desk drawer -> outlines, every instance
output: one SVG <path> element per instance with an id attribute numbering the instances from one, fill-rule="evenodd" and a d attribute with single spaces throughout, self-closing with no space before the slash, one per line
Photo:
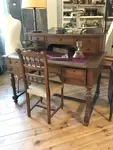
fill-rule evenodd
<path id="1" fill-rule="evenodd" d="M 74 69 L 68 68 L 64 68 L 63 71 L 63 75 L 65 82 L 65 83 L 79 85 L 85 85 L 86 83 L 86 70 L 80 69 Z"/>
<path id="2" fill-rule="evenodd" d="M 16 59 L 11 59 L 13 58 L 9 59 L 11 58 L 6 58 L 6 60 L 7 68 L 8 72 L 13 73 L 15 74 L 13 75 L 22 76 L 22 71 L 20 63 L 20 61 Z"/>
<path id="3" fill-rule="evenodd" d="M 97 44 L 97 39 L 91 38 L 93 39 L 89 39 L 85 38 L 87 39 L 82 39 L 82 43 L 83 45 L 87 43 L 88 44 Z"/>
<path id="4" fill-rule="evenodd" d="M 45 40 L 44 36 L 32 36 L 32 41 L 44 41 Z"/>
<path id="5" fill-rule="evenodd" d="M 98 52 L 99 50 L 99 43 L 98 42 L 100 41 L 95 38 L 87 39 L 88 38 L 84 39 L 85 38 L 81 39 L 82 41 L 82 45 L 81 50 L 84 52 Z"/>
<path id="6" fill-rule="evenodd" d="M 20 66 L 20 60 L 15 59 L 11 59 L 10 62 L 11 65 Z"/>
<path id="7" fill-rule="evenodd" d="M 99 50 L 97 46 L 87 45 L 88 46 L 81 47 L 81 51 L 83 52 L 90 53 L 97 53 Z"/>
<path id="8" fill-rule="evenodd" d="M 59 37 L 60 36 L 56 37 L 58 36 L 54 37 L 55 36 L 51 37 L 47 37 L 47 42 L 49 43 L 60 44 L 64 44 L 68 45 L 71 44 L 75 44 L 76 46 L 76 41 L 77 39 L 72 37 L 68 38 L 69 37 L 61 37 L 63 36 Z"/>
<path id="9" fill-rule="evenodd" d="M 14 59 L 6 58 L 6 63 L 8 67 L 16 66 L 15 67 L 17 66 L 20 67 L 20 60 Z"/>

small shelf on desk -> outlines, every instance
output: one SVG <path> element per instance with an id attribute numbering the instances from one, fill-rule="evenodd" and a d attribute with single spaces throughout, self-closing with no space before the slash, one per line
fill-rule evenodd
<path id="1" fill-rule="evenodd" d="M 73 12 L 73 10 L 71 9 L 64 9 L 63 12 Z"/>
<path id="2" fill-rule="evenodd" d="M 63 17 L 63 19 L 76 19 L 77 17 L 70 16 L 67 16 Z"/>
<path id="3" fill-rule="evenodd" d="M 103 16 L 80 16 L 80 19 L 103 19 Z"/>
<path id="4" fill-rule="evenodd" d="M 97 7 L 95 8 L 100 7 L 105 7 L 105 4 L 64 4 L 64 7 L 79 7 L 88 8 L 86 7 L 90 8 L 94 7 L 93 8 Z"/>
<path id="5" fill-rule="evenodd" d="M 108 16 L 107 20 L 109 21 L 113 21 L 113 16 L 108 17 L 110 16 Z"/>

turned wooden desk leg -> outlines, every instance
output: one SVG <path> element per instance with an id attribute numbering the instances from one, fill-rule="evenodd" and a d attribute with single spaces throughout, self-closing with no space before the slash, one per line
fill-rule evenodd
<path id="1" fill-rule="evenodd" d="M 92 112 L 96 103 L 99 98 L 100 92 L 100 88 L 101 76 L 101 72 L 98 77 L 96 89 L 93 99 L 91 106 L 91 115 L 92 113 Z"/>
<path id="2" fill-rule="evenodd" d="M 91 108 L 92 94 L 92 88 L 86 87 L 87 88 L 86 95 L 86 105 L 85 112 L 84 121 L 84 125 L 88 126 L 89 124 L 91 112 Z"/>
<path id="3" fill-rule="evenodd" d="M 13 98 L 15 103 L 19 102 L 18 101 L 17 98 L 18 100 L 18 97 L 16 93 L 15 78 L 13 73 L 10 73 L 11 86 L 12 86 L 13 93 L 13 97 L 11 98 Z"/>
<path id="4" fill-rule="evenodd" d="M 100 88 L 101 76 L 101 72 L 98 77 L 96 90 L 96 94 L 99 99 L 100 92 Z"/>

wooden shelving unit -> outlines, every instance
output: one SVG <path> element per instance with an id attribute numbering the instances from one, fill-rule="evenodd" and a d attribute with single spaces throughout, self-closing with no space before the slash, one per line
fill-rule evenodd
<path id="1" fill-rule="evenodd" d="M 83 0 L 83 4 L 73 3 L 73 0 L 60 0 L 61 5 L 60 9 L 62 9 L 58 12 L 62 12 L 60 15 L 62 14 L 63 15 L 59 17 L 61 18 L 60 24 L 57 25 L 62 27 L 70 29 L 77 28 L 82 28 L 100 27 L 104 28 L 105 24 L 105 18 L 106 4 L 106 0 L 103 3 L 99 4 L 93 4 L 92 5 L 91 0 Z"/>

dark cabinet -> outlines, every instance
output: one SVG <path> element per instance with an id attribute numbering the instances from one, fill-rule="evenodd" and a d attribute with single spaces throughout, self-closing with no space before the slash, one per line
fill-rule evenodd
<path id="1" fill-rule="evenodd" d="M 108 11 L 108 17 L 112 17 L 113 15 L 113 0 L 108 0 L 108 7 L 107 5 L 108 9 L 107 8 Z"/>

